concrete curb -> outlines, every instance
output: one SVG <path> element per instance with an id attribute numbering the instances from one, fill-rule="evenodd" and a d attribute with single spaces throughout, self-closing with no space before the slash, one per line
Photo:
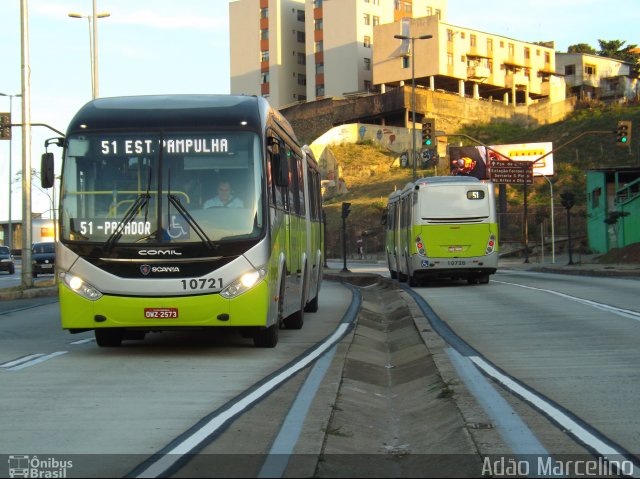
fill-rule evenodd
<path id="1" fill-rule="evenodd" d="M 37 287 L 26 289 L 0 290 L 0 301 L 5 300 L 30 299 L 39 297 L 54 296 L 58 296 L 58 285 L 53 286 Z"/>

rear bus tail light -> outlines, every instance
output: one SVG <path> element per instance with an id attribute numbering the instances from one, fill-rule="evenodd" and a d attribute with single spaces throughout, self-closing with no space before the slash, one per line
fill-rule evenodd
<path id="1" fill-rule="evenodd" d="M 496 245 L 496 238 L 494 234 L 491 234 L 488 240 L 488 241 L 485 254 L 488 255 L 494 252 Z"/>

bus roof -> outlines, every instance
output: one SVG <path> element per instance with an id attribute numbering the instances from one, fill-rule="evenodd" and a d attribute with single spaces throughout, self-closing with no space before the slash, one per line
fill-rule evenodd
<path id="1" fill-rule="evenodd" d="M 244 126 L 249 130 L 260 131 L 268 113 L 273 114 L 281 127 L 296 140 L 290 125 L 281 114 L 272 108 L 264 98 L 253 96 L 216 95 L 212 94 L 194 95 L 148 95 L 101 98 L 90 101 L 81 108 L 70 122 L 67 133 L 95 130 L 162 129 L 180 130 L 185 129 L 197 129 L 202 130 L 240 126 L 242 122 L 247 122 Z"/>
<path id="2" fill-rule="evenodd" d="M 437 177 L 426 177 L 416 180 L 415 183 L 417 185 L 423 184 L 438 183 L 477 183 L 481 181 L 477 178 L 472 176 L 439 176 Z"/>

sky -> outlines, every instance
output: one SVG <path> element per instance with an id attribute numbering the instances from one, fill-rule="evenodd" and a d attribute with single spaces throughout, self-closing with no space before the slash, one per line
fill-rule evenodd
<path id="1" fill-rule="evenodd" d="M 97 0 L 97 14 L 109 12 L 110 17 L 98 19 L 99 96 L 181 93 L 230 93 L 228 0 Z M 556 41 L 556 51 L 565 51 L 571 44 L 586 43 L 597 49 L 599 40 L 623 40 L 630 44 L 640 44 L 640 0 L 617 0 L 611 4 L 595 0 L 449 0 L 447 23 L 526 41 Z M 47 124 L 63 132 L 77 110 L 91 99 L 91 73 L 88 19 L 69 18 L 67 13 L 92 14 L 93 0 L 28 0 L 29 59 L 31 96 L 30 107 L 31 122 Z M 20 0 L 0 0 L 0 93 L 15 95 L 21 92 L 21 67 Z M 9 180 L 8 173 L 9 141 L 0 141 L 0 221 L 7 221 Z M 31 164 L 38 169 L 45 139 L 58 135 L 46 128 L 33 126 Z M 50 199 L 38 190 L 39 181 L 33 180 L 32 212 L 43 212 L 51 208 Z M 22 167 L 20 128 L 14 128 L 12 178 Z M 12 183 L 12 221 L 21 218 L 21 183 Z M 21 98 L 13 98 L 13 123 L 20 122 Z M 0 97 L 0 112 L 9 112 L 9 97 Z M 56 156 L 56 171 L 59 171 L 61 149 L 49 147 Z"/>

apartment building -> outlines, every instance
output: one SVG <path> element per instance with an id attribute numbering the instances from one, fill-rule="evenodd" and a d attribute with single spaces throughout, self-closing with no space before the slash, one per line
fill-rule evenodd
<path id="1" fill-rule="evenodd" d="M 305 7 L 305 0 L 238 0 L 229 3 L 230 38 L 230 69 L 231 79 L 230 90 L 231 94 L 243 94 L 263 96 L 275 107 L 306 99 L 306 90 Z"/>
<path id="2" fill-rule="evenodd" d="M 557 53 L 556 58 L 556 70 L 564 76 L 568 91 L 582 99 L 614 100 L 622 99 L 633 100 L 638 96 L 639 81 L 634 75 L 631 64 L 620 60 L 583 53 Z"/>
<path id="3" fill-rule="evenodd" d="M 277 108 L 296 102 L 373 90 L 373 30 L 375 26 L 409 17 L 435 16 L 446 20 L 447 0 L 236 0 L 229 3 L 231 81 L 230 90 L 232 94 L 252 94 L 265 96 Z"/>
<path id="4" fill-rule="evenodd" d="M 312 99 L 373 91 L 373 72 L 374 28 L 379 25 L 391 23 L 401 19 L 434 15 L 442 19 L 446 17 L 447 0 L 307 0 L 307 91 L 307 98 Z"/>
<path id="5" fill-rule="evenodd" d="M 415 82 L 418 88 L 447 91 L 478 99 L 482 98 L 513 103 L 528 104 L 535 100 L 549 98 L 551 102 L 565 100 L 565 84 L 562 76 L 556 73 L 554 45 L 550 43 L 541 44 L 524 42 L 509 38 L 446 23 L 434 15 L 429 17 L 414 19 L 404 19 L 391 24 L 381 25 L 374 28 L 376 47 L 373 58 L 374 84 L 384 90 L 389 87 L 399 86 L 412 80 L 412 61 L 415 61 Z M 431 39 L 415 40 L 413 53 L 409 40 L 398 40 L 393 37 L 399 34 L 414 37 L 432 35 Z"/>

